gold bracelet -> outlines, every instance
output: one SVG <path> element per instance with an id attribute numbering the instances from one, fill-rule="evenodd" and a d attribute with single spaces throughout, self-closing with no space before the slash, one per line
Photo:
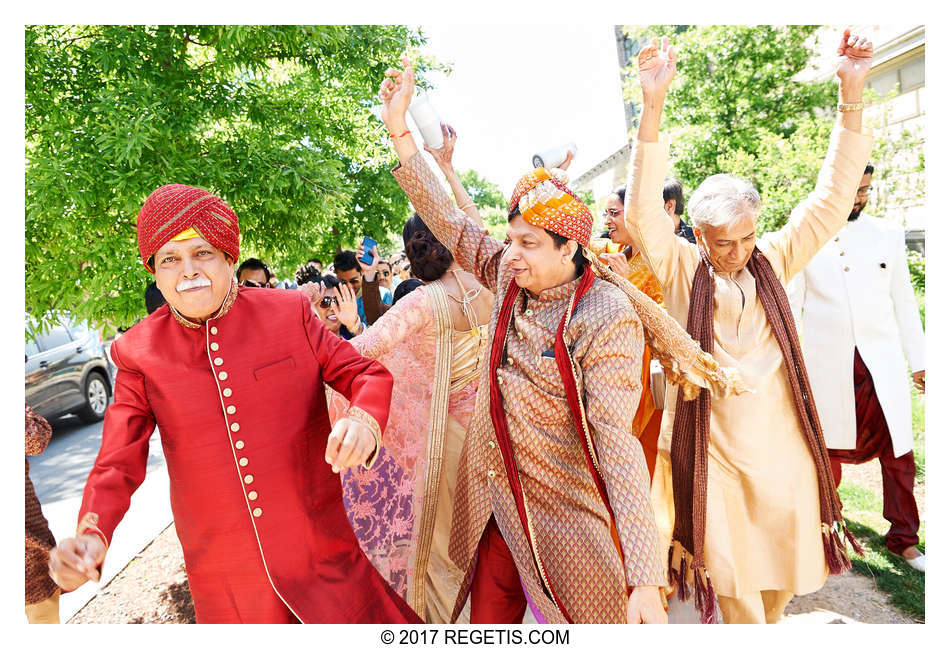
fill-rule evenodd
<path id="1" fill-rule="evenodd" d="M 474 201 L 472 201 L 463 206 L 460 206 L 459 209 L 463 211 L 467 209 L 476 205 Z"/>
<path id="2" fill-rule="evenodd" d="M 851 112 L 858 111 L 862 110 L 864 106 L 864 102 L 856 102 L 852 103 L 838 103 L 838 111 L 843 112 Z"/>

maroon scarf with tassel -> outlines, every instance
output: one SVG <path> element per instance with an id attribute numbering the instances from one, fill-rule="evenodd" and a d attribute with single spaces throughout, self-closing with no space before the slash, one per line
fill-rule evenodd
<path id="1" fill-rule="evenodd" d="M 838 574 L 850 568 L 851 564 L 838 531 L 839 527 L 857 553 L 863 556 L 863 551 L 851 533 L 845 526 L 816 408 L 787 295 L 765 255 L 756 246 L 747 266 L 756 282 L 757 295 L 762 304 L 774 336 L 781 350 L 794 401 L 797 418 L 815 464 L 819 489 L 821 528 L 826 561 L 831 574 Z M 710 390 L 702 389 L 698 399 L 684 402 L 681 391 L 677 398 L 671 447 L 671 456 L 675 519 L 673 537 L 692 557 L 692 570 L 696 607 L 701 613 L 703 623 L 712 623 L 715 617 L 715 591 L 706 571 L 704 551 L 708 471 L 707 466 L 711 402 Z M 704 255 L 694 275 L 687 321 L 687 332 L 711 355 L 714 350 L 714 283 L 712 266 Z M 670 579 L 677 584 L 680 598 L 684 600 L 690 595 L 687 586 L 687 558 L 685 552 L 678 566 L 673 566 L 673 544 L 669 556 Z"/>

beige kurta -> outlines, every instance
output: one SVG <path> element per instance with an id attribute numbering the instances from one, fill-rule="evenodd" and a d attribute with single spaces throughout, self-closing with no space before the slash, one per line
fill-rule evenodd
<path id="1" fill-rule="evenodd" d="M 722 366 L 736 367 L 754 392 L 711 401 L 705 562 L 718 595 L 735 597 L 762 590 L 788 590 L 799 594 L 819 590 L 827 574 L 820 529 L 818 486 L 814 462 L 799 426 L 782 355 L 756 293 L 755 281 L 746 268 L 736 273 L 715 274 L 714 357 Z M 758 244 L 784 285 L 845 223 L 871 150 L 872 136 L 836 127 L 814 191 L 793 211 L 785 227 L 760 239 Z M 697 247 L 672 233 L 660 193 L 667 170 L 668 140 L 664 136 L 659 143 L 637 142 L 628 186 L 627 227 L 662 285 L 666 308 L 686 328 L 692 282 L 700 258 Z M 653 485 L 653 500 L 661 535 L 668 542 L 673 530 L 673 502 L 669 455 L 677 388 L 668 384 Z"/>

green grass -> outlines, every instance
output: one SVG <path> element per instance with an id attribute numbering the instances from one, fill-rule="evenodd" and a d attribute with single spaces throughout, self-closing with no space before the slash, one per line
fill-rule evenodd
<path id="1" fill-rule="evenodd" d="M 866 556 L 861 557 L 851 553 L 853 569 L 872 578 L 878 588 L 888 594 L 892 603 L 904 612 L 920 622 L 925 622 L 925 576 L 908 565 L 905 560 L 887 551 L 883 536 L 889 528 L 889 524 L 882 516 L 882 494 L 874 492 L 860 485 L 843 481 L 839 490 L 848 527 L 861 540 Z M 916 480 L 918 484 L 923 483 L 925 476 L 925 449 L 924 442 L 925 420 L 924 398 L 912 389 L 913 450 L 917 467 Z M 919 533 L 921 550 L 925 552 L 925 520 L 922 519 Z"/>

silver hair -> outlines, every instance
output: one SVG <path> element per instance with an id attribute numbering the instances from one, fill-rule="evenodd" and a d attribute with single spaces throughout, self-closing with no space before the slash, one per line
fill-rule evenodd
<path id="1" fill-rule="evenodd" d="M 719 227 L 728 225 L 752 211 L 757 217 L 761 207 L 761 196 L 752 184 L 730 174 L 715 174 L 705 179 L 692 194 L 687 205 L 689 216 L 694 226 L 701 230 L 711 227 Z"/>

